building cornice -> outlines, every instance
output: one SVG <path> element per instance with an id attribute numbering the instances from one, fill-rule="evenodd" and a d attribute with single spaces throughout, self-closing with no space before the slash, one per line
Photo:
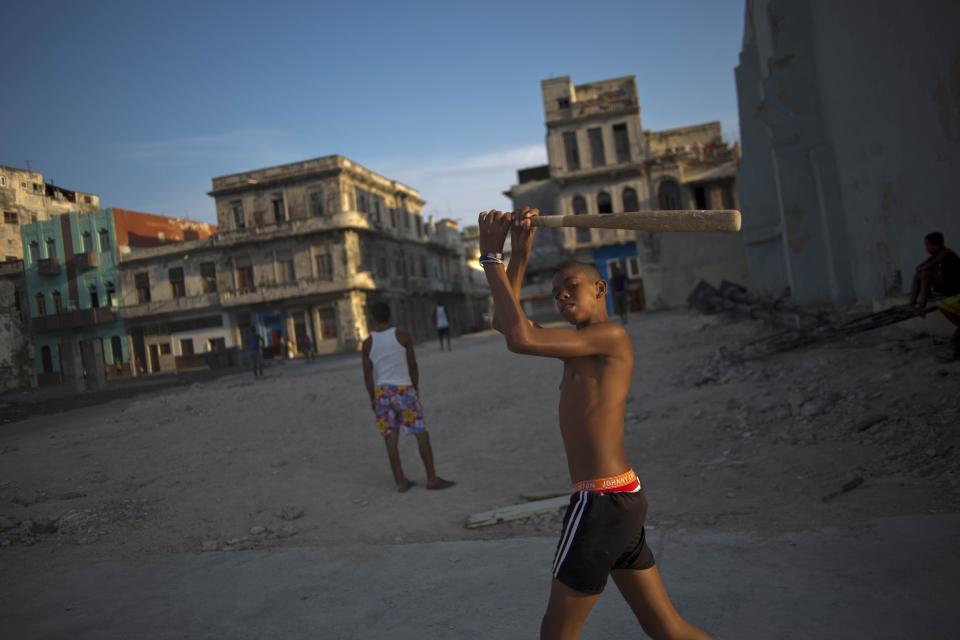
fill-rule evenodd
<path id="1" fill-rule="evenodd" d="M 215 197 L 255 191 L 281 184 L 333 177 L 346 173 L 353 179 L 377 188 L 402 194 L 422 205 L 426 203 L 418 191 L 407 185 L 379 174 L 343 156 L 335 155 L 321 157 L 221 176 L 212 178 L 213 187 L 207 194 Z"/>

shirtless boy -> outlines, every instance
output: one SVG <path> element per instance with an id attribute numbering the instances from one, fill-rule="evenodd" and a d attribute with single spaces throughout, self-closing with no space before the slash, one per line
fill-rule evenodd
<path id="1" fill-rule="evenodd" d="M 540 212 L 528 209 L 512 213 L 493 211 L 479 214 L 481 261 L 496 305 L 494 327 L 504 334 L 510 352 L 561 359 L 564 364 L 559 411 L 560 428 L 574 490 L 555 555 L 549 603 L 541 625 L 542 639 L 577 639 L 610 575 L 647 634 L 654 638 L 703 639 L 709 636 L 681 618 L 672 605 L 645 540 L 643 526 L 648 505 L 638 478 L 626 461 L 623 420 L 633 365 L 633 349 L 624 327 L 608 320 L 605 301 L 608 286 L 592 265 L 572 262 L 562 266 L 553 278 L 553 293 L 559 312 L 575 329 L 541 328 L 528 320 L 519 303 L 520 289 L 536 230 L 528 221 Z M 508 268 L 503 270 L 502 250 L 507 233 L 512 233 L 512 254 Z"/>

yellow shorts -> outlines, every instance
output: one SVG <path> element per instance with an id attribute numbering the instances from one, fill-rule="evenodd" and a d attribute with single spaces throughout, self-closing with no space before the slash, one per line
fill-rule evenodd
<path id="1" fill-rule="evenodd" d="M 938 305 L 939 309 L 954 315 L 960 315 L 960 294 L 951 296 L 941 301 Z"/>

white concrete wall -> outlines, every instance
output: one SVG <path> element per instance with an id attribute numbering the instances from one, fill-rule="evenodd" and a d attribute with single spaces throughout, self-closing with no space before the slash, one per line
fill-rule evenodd
<path id="1" fill-rule="evenodd" d="M 836 2 L 816 0 L 812 3 L 816 61 L 826 136 L 834 150 L 843 200 L 854 287 L 859 300 L 883 298 L 898 279 L 907 290 L 915 265 L 925 259 L 923 236 L 932 231 L 942 231 L 953 249 L 960 249 L 960 214 L 956 187 L 960 170 L 960 2 L 903 2 L 896 0 L 867 0 Z"/>
<path id="2" fill-rule="evenodd" d="M 800 302 L 878 301 L 908 289 L 914 266 L 924 258 L 922 236 L 934 230 L 943 232 L 952 246 L 960 246 L 960 223 L 953 186 L 960 171 L 960 45 L 957 36 L 960 4 L 944 2 L 901 3 L 894 0 L 852 0 L 840 3 L 823 0 L 748 0 L 745 40 L 737 75 L 743 155 L 738 181 L 744 216 L 744 234 L 751 274 L 759 290 L 774 293 L 787 284 Z"/>

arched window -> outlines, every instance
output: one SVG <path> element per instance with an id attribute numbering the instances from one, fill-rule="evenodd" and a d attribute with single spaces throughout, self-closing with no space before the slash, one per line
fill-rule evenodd
<path id="1" fill-rule="evenodd" d="M 639 211 L 639 205 L 636 191 L 632 188 L 628 187 L 623 189 L 622 195 L 623 205 L 623 212 L 634 212 Z"/>
<path id="2" fill-rule="evenodd" d="M 575 195 L 572 200 L 572 205 L 573 213 L 577 215 L 587 214 L 587 206 L 585 198 L 579 195 Z M 576 238 L 577 242 L 582 243 L 590 242 L 592 238 L 591 230 L 587 228 L 577 228 L 576 233 Z"/>
<path id="3" fill-rule="evenodd" d="M 46 303 L 44 294 L 42 292 L 38 292 L 35 297 L 36 309 L 37 317 L 40 317 L 46 315 Z"/>
<path id="4" fill-rule="evenodd" d="M 598 213 L 603 214 L 608 214 L 613 213 L 613 208 L 611 196 L 605 191 L 598 192 L 597 201 L 597 205 Z"/>
<path id="5" fill-rule="evenodd" d="M 659 208 L 663 210 L 677 210 L 681 209 L 680 192 L 678 183 L 674 180 L 665 180 L 659 185 L 658 194 Z"/>
<path id="6" fill-rule="evenodd" d="M 52 299 L 53 311 L 54 314 L 60 314 L 62 311 L 62 306 L 61 295 L 58 290 L 54 290 L 51 294 Z"/>
<path id="7" fill-rule="evenodd" d="M 91 308 L 99 308 L 99 299 L 98 290 L 96 285 L 97 284 L 93 283 L 88 286 L 89 291 L 91 304 Z"/>
<path id="8" fill-rule="evenodd" d="M 572 205 L 573 213 L 578 215 L 587 213 L 587 206 L 585 198 L 578 195 L 573 197 L 572 201 Z"/>
<path id="9" fill-rule="evenodd" d="M 53 368 L 52 353 L 50 347 L 45 345 L 41 349 L 42 373 L 53 373 Z"/>
<path id="10" fill-rule="evenodd" d="M 39 244 L 36 240 L 32 240 L 29 244 L 29 251 L 28 260 L 32 263 L 40 259 L 39 250 Z"/>

